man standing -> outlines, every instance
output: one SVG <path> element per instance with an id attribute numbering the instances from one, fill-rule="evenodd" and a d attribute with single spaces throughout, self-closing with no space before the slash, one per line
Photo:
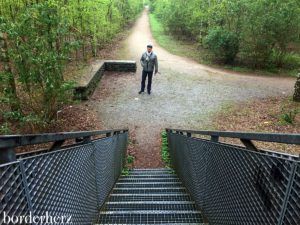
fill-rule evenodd
<path id="1" fill-rule="evenodd" d="M 141 89 L 139 92 L 139 94 L 143 93 L 145 90 L 145 85 L 146 79 L 148 76 L 147 92 L 150 96 L 151 92 L 152 80 L 154 70 L 155 68 L 155 74 L 157 74 L 158 70 L 158 62 L 156 54 L 152 51 L 153 47 L 153 45 L 152 44 L 148 44 L 147 47 L 147 51 L 144 53 L 143 54 L 140 61 L 143 68 L 142 76 Z"/>

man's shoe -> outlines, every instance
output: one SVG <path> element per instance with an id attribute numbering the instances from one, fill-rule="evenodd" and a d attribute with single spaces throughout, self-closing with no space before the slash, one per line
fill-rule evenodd
<path id="1" fill-rule="evenodd" d="M 151 91 L 148 91 L 148 95 L 152 94 L 151 93 Z"/>
<path id="2" fill-rule="evenodd" d="M 144 91 L 139 91 L 138 94 L 142 94 L 143 92 Z"/>

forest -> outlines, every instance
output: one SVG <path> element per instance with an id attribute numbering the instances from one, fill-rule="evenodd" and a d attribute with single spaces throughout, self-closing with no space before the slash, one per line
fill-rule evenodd
<path id="1" fill-rule="evenodd" d="M 58 112 L 65 105 L 73 101 L 72 99 L 75 82 L 64 77 L 64 73 L 67 65 L 73 62 L 81 62 L 93 57 L 97 58 L 101 50 L 123 31 L 128 29 L 128 25 L 134 22 L 143 10 L 145 4 L 149 4 L 151 13 L 163 26 L 165 32 L 179 39 L 195 42 L 200 48 L 208 51 L 212 60 L 218 65 L 240 65 L 245 67 L 271 70 L 278 68 L 295 71 L 300 68 L 300 0 L 191 0 L 187 1 L 183 0 L 0 0 L 0 133 L 11 133 L 12 125 L 15 132 L 19 128 L 26 127 L 28 132 L 40 132 L 55 120 Z"/>
<path id="2" fill-rule="evenodd" d="M 72 100 L 74 82 L 65 80 L 63 75 L 66 64 L 76 60 L 84 60 L 92 56 L 96 57 L 98 52 L 118 34 L 126 28 L 128 24 L 134 21 L 143 8 L 143 1 L 138 0 L 38 0 L 0 0 L 0 127 L 0 133 L 10 133 L 10 124 L 31 128 L 27 132 L 36 132 L 48 126 L 55 118 L 58 111 L 65 104 Z"/>
<path id="3" fill-rule="evenodd" d="M 219 63 L 242 65 L 251 68 L 259 68 L 270 69 L 274 68 L 297 69 L 300 67 L 300 0 L 294 0 L 204 0 L 150 0 L 151 10 L 156 17 L 163 25 L 166 31 L 179 38 L 183 38 L 193 41 L 198 42 L 200 47 L 208 49 L 212 56 L 213 60 Z"/>

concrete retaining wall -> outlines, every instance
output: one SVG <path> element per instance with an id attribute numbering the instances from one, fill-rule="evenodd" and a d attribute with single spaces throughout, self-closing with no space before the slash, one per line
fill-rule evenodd
<path id="1" fill-rule="evenodd" d="M 106 60 L 105 63 L 105 70 L 107 71 L 111 71 L 128 72 L 136 72 L 137 66 L 135 61 L 116 60 Z"/>
<path id="2" fill-rule="evenodd" d="M 77 87 L 75 87 L 74 94 L 74 98 L 78 100 L 88 100 L 88 97 L 93 94 L 103 75 L 105 71 L 129 72 L 136 72 L 137 66 L 135 61 L 121 60 L 97 60 L 91 64 L 91 72 L 82 78 L 78 83 L 79 83 Z"/>

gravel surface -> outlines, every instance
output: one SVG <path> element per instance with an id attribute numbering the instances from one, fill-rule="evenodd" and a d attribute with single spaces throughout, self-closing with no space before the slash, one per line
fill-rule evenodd
<path id="1" fill-rule="evenodd" d="M 151 34 L 147 12 L 145 11 L 136 24 L 117 52 L 117 59 L 129 59 L 138 61 L 138 70 L 136 74 L 124 73 L 106 73 L 89 103 L 97 112 L 105 129 L 129 127 L 136 140 L 134 154 L 136 158 L 135 167 L 145 168 L 163 166 L 160 157 L 160 134 L 163 129 L 168 127 L 190 129 L 200 129 L 207 126 L 213 113 L 219 110 L 223 104 L 242 101 L 262 97 L 291 95 L 295 79 L 289 78 L 264 77 L 246 74 L 231 73 L 199 64 L 189 59 L 173 55 L 157 45 Z M 153 77 L 153 88 L 151 96 L 147 94 L 137 95 L 140 88 L 141 68 L 139 61 L 141 54 L 145 51 L 145 47 L 150 41 L 154 44 L 154 50 L 158 56 L 160 74 Z"/>

